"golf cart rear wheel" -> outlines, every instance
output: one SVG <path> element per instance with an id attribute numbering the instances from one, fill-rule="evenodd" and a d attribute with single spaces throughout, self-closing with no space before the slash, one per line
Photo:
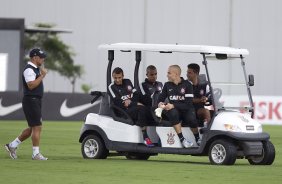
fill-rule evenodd
<path id="1" fill-rule="evenodd" d="M 107 158 L 109 151 L 107 150 L 105 145 L 101 138 L 95 135 L 87 135 L 89 136 L 85 137 L 82 143 L 81 150 L 83 158 L 90 159 L 103 159 Z"/>
<path id="2" fill-rule="evenodd" d="M 237 152 L 236 146 L 232 142 L 227 140 L 220 139 L 215 141 L 211 144 L 211 145 L 209 149 L 209 159 L 211 163 L 211 164 L 218 165 L 232 165 L 234 164 L 236 160 Z"/>
<path id="3" fill-rule="evenodd" d="M 262 155 L 260 156 L 253 156 L 248 158 L 249 163 L 252 165 L 271 165 L 273 162 L 275 158 L 275 148 L 273 144 L 269 141 L 265 141 L 264 143 L 263 141 L 263 146 Z"/>
<path id="4" fill-rule="evenodd" d="M 148 160 L 150 156 L 151 155 L 139 153 L 128 153 L 125 155 L 127 159 L 134 160 Z"/>

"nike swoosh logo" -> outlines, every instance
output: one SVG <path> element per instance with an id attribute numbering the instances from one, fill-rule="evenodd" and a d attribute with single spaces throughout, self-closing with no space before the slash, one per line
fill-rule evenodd
<path id="1" fill-rule="evenodd" d="M 0 116 L 5 116 L 21 108 L 22 106 L 22 104 L 20 103 L 8 106 L 5 106 L 5 108 L 2 104 L 2 98 L 0 98 Z"/>
<path id="2" fill-rule="evenodd" d="M 61 105 L 60 112 L 63 117 L 69 117 L 74 115 L 85 110 L 98 104 L 102 101 L 100 100 L 98 100 L 92 104 L 90 103 L 86 104 L 73 107 L 67 107 L 67 100 L 68 99 L 64 100 L 63 104 Z"/>

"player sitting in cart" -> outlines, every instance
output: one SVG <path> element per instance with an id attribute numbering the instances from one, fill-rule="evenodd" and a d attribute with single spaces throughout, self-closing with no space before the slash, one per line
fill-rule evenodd
<path id="1" fill-rule="evenodd" d="M 150 125 L 153 123 L 153 119 L 151 117 L 150 109 L 143 105 L 142 103 L 138 102 L 138 94 L 136 90 L 133 86 L 131 81 L 128 79 L 124 79 L 124 74 L 122 69 L 118 67 L 117 67 L 113 70 L 112 75 L 114 82 L 110 84 L 108 88 L 112 99 L 114 104 L 115 105 L 122 109 L 132 118 L 135 123 L 136 121 L 136 125 L 140 126 L 142 130 L 144 140 L 144 144 L 149 147 L 153 147 L 154 145 L 149 138 L 146 130 L 146 126 Z"/>
<path id="2" fill-rule="evenodd" d="M 167 76 L 169 81 L 165 83 L 162 91 L 159 97 L 158 102 L 158 107 L 162 109 L 162 116 L 169 120 L 173 126 L 184 148 L 188 148 L 193 146 L 193 143 L 190 141 L 185 139 L 182 134 L 181 125 L 181 119 L 183 124 L 188 125 L 193 133 L 196 141 L 199 146 L 201 141 L 198 130 L 198 123 L 196 119 L 194 108 L 192 104 L 193 92 L 192 84 L 188 81 L 181 78 L 181 68 L 177 65 L 171 65 L 168 69 Z M 168 103 L 163 102 L 168 98 Z"/>

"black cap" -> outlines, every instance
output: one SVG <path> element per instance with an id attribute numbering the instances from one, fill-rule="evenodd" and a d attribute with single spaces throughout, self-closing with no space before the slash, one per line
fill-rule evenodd
<path id="1" fill-rule="evenodd" d="M 34 57 L 35 56 L 39 56 L 41 58 L 46 58 L 46 54 L 40 49 L 39 48 L 35 48 L 31 50 L 29 54 L 30 58 Z"/>

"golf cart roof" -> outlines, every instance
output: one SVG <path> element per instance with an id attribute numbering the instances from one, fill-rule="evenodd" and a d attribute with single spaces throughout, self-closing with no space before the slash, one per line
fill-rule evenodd
<path id="1" fill-rule="evenodd" d="M 249 51 L 246 49 L 235 48 L 218 46 L 197 45 L 188 45 L 168 44 L 158 44 L 138 43 L 114 43 L 112 44 L 104 44 L 99 46 L 99 49 L 111 50 L 130 51 L 145 51 L 170 53 L 171 52 L 194 53 L 217 54 L 238 55 L 249 55 Z"/>

